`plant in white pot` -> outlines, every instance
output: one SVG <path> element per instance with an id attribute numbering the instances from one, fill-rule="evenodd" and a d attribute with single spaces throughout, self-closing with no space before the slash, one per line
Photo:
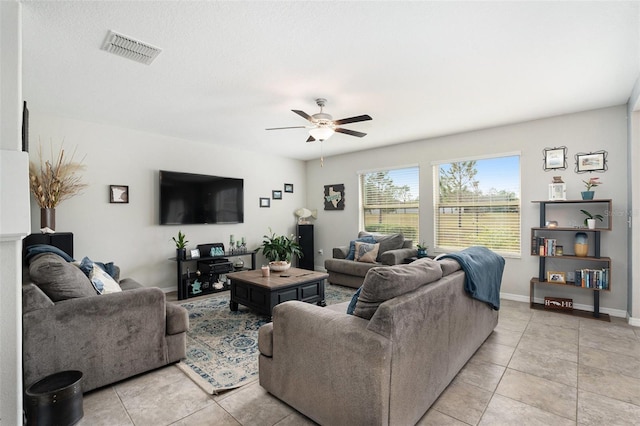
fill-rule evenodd
<path id="1" fill-rule="evenodd" d="M 297 238 L 292 234 L 288 237 L 281 235 L 277 235 L 269 228 L 270 235 L 264 235 L 262 244 L 256 251 L 262 250 L 263 255 L 269 260 L 269 266 L 272 271 L 286 271 L 291 265 L 291 260 L 294 254 L 302 258 L 303 254 L 301 248 L 297 241 Z"/>
<path id="2" fill-rule="evenodd" d="M 595 221 L 598 220 L 603 221 L 603 216 L 599 214 L 594 215 L 587 211 L 583 209 L 579 210 L 587 216 L 584 221 L 584 225 L 588 227 L 587 228 L 591 229 L 595 229 Z"/>

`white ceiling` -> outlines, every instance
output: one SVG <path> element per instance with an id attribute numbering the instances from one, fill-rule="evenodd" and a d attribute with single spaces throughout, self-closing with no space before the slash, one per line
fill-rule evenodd
<path id="1" fill-rule="evenodd" d="M 267 127 L 306 125 L 306 121 L 289 110 L 299 109 L 311 114 L 320 111 L 313 100 L 319 96 L 329 99 L 325 111 L 337 119 L 369 113 L 374 120 L 343 127 L 368 133 L 363 139 L 337 134 L 323 143 L 324 156 L 626 103 L 640 70 L 639 2 L 220 2 L 179 2 L 27 1 L 23 3 L 23 95 L 32 111 L 59 115 L 209 143 L 229 145 L 301 159 L 319 158 L 319 142 L 304 143 L 308 135 L 305 129 L 265 131 Z M 145 65 L 99 50 L 109 29 L 159 47 L 163 50 L 153 64 Z"/>

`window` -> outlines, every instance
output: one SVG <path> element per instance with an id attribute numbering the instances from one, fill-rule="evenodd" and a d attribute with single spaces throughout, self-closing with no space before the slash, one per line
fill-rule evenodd
<path id="1" fill-rule="evenodd" d="M 419 171 L 418 167 L 403 168 L 360 173 L 361 201 L 361 214 L 364 225 L 364 230 L 369 232 L 392 233 L 402 232 L 406 238 L 419 242 Z"/>
<path id="2" fill-rule="evenodd" d="M 521 243 L 520 222 L 520 154 L 489 158 L 471 159 L 449 163 L 434 164 L 434 199 L 435 246 L 442 251 L 457 250 L 476 245 L 482 245 L 502 254 L 519 256 Z"/>

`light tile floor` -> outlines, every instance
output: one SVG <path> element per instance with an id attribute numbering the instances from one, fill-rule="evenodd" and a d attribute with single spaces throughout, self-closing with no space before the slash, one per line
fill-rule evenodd
<path id="1" fill-rule="evenodd" d="M 530 310 L 528 304 L 503 300 L 497 328 L 420 421 L 418 425 L 640 425 L 640 329 L 628 326 L 622 319 L 613 318 L 611 323 L 588 319 L 580 319 L 558 313 Z M 310 425 L 314 423 L 264 391 L 257 382 L 217 395 L 208 395 L 174 366 L 169 366 L 87 394 L 84 398 L 84 417 L 79 424 L 84 426 L 105 425 L 222 425 L 273 426 Z"/>

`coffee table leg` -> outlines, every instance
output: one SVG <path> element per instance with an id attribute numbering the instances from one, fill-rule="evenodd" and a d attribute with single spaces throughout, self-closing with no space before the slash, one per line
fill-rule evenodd
<path id="1" fill-rule="evenodd" d="M 230 310 L 236 312 L 234 311 L 238 311 L 238 303 L 233 301 L 230 301 Z"/>
<path id="2" fill-rule="evenodd" d="M 327 306 L 326 302 L 324 299 L 318 302 L 317 303 L 318 306 L 325 307 Z"/>

